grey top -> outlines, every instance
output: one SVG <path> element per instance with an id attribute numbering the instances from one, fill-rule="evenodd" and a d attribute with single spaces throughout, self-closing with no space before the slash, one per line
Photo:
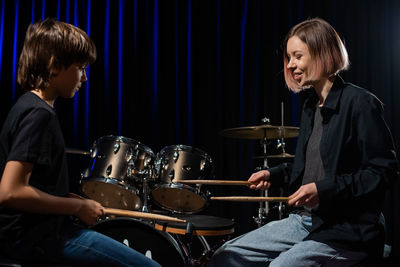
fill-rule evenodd
<path id="1" fill-rule="evenodd" d="M 310 138 L 308 142 L 306 153 L 305 168 L 304 174 L 302 182 L 303 185 L 324 179 L 325 175 L 323 165 L 321 158 L 320 149 L 320 143 L 323 129 L 322 125 L 322 121 L 321 108 L 317 107 L 314 118 L 314 124 L 312 132 Z"/>
<path id="2" fill-rule="evenodd" d="M 323 165 L 320 152 L 320 143 L 323 130 L 322 122 L 323 120 L 321 113 L 321 107 L 316 106 L 316 111 L 314 117 L 314 123 L 312 132 L 309 140 L 307 146 L 306 152 L 305 169 L 302 182 L 302 185 L 308 184 L 316 181 L 323 180 L 325 176 Z M 311 216 L 311 209 L 307 207 L 303 207 L 305 211 L 300 214 L 307 216 Z"/>

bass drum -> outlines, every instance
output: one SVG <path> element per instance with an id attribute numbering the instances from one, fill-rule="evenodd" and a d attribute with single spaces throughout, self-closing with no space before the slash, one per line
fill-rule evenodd
<path id="1" fill-rule="evenodd" d="M 207 203 L 208 197 L 208 192 L 205 192 L 201 185 L 188 185 L 180 183 L 174 183 L 173 179 L 180 180 L 211 179 L 213 172 L 213 162 L 210 156 L 202 150 L 188 146 L 182 145 L 172 145 L 164 148 L 157 154 L 155 164 L 157 184 L 156 188 L 152 192 L 152 199 L 156 204 L 165 209 L 177 213 L 185 213 L 189 214 L 198 212 L 204 209 Z"/>
<path id="2" fill-rule="evenodd" d="M 116 240 L 157 261 L 161 266 L 166 267 L 187 266 L 191 266 L 192 261 L 188 255 L 186 255 L 188 249 L 186 247 L 182 247 L 182 244 L 177 242 L 170 234 L 156 230 L 152 225 L 135 219 L 127 218 L 116 218 L 102 221 L 92 227 L 92 229 Z M 209 247 L 205 240 L 201 239 L 202 246 L 205 250 L 209 250 Z"/>

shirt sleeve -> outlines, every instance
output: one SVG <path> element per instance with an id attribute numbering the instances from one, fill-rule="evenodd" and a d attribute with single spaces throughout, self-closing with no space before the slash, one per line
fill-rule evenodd
<path id="1" fill-rule="evenodd" d="M 51 136 L 50 132 L 51 116 L 52 116 L 48 110 L 41 108 L 35 108 L 24 114 L 20 117 L 10 137 L 10 152 L 7 160 L 21 161 L 30 162 L 35 164 L 46 165 L 50 164 L 51 152 Z"/>
<path id="2" fill-rule="evenodd" d="M 288 162 L 286 162 L 270 168 L 264 168 L 267 169 L 270 173 L 270 177 L 269 179 L 271 183 L 275 186 L 280 186 L 280 187 L 288 184 L 289 182 L 290 176 L 292 169 L 292 163 Z"/>
<path id="3" fill-rule="evenodd" d="M 370 96 L 360 100 L 359 108 L 355 110 L 352 116 L 352 124 L 355 130 L 354 137 L 361 156 L 361 164 L 358 170 L 352 173 L 336 175 L 333 179 L 327 179 L 316 182 L 320 201 L 320 204 L 335 203 L 349 203 L 349 201 L 361 201 L 365 198 L 380 195 L 384 190 L 398 175 L 398 164 L 391 134 L 384 120 L 382 103 L 377 98 Z"/>

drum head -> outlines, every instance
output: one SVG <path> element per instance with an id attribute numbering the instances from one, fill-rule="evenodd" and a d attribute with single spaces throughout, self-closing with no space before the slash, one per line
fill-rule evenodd
<path id="1" fill-rule="evenodd" d="M 81 190 L 83 194 L 92 199 L 97 201 L 105 207 L 122 209 L 133 210 L 139 210 L 142 206 L 142 202 L 140 198 L 133 192 L 134 190 L 129 187 L 121 185 L 113 179 L 101 178 L 96 179 L 90 179 L 86 181 L 82 184 Z"/>
<path id="2" fill-rule="evenodd" d="M 185 259 L 176 241 L 168 234 L 154 229 L 151 225 L 134 219 L 126 218 L 117 218 L 115 219 L 105 220 L 93 226 L 92 229 L 110 237 L 118 241 L 155 260 L 163 266 L 185 266 Z"/>
<path id="3" fill-rule="evenodd" d="M 181 186 L 172 184 L 170 185 L 162 185 L 152 191 L 152 195 L 153 201 L 163 208 L 174 212 L 181 213 L 194 213 L 203 210 L 208 200 L 201 194 L 196 194 L 193 188 L 188 188 L 182 185 Z"/>

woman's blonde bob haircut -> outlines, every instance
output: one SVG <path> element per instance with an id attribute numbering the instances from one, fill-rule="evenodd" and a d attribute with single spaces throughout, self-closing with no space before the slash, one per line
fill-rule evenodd
<path id="1" fill-rule="evenodd" d="M 96 58 L 96 48 L 94 43 L 84 31 L 70 24 L 52 19 L 47 19 L 30 25 L 27 30 L 21 54 L 19 60 L 17 81 L 24 90 L 40 89 L 45 90 L 52 75 L 52 70 L 59 70 L 63 68 L 67 69 L 71 64 L 78 64 L 86 66 L 94 62 Z"/>
<path id="2" fill-rule="evenodd" d="M 284 44 L 283 58 L 285 82 L 290 89 L 296 93 L 305 88 L 300 87 L 293 78 L 287 66 L 290 60 L 287 54 L 287 42 L 291 37 L 296 36 L 307 45 L 314 64 L 311 66 L 310 75 L 310 79 L 313 80 L 323 76 L 328 77 L 338 74 L 340 71 L 348 69 L 349 65 L 349 61 L 347 51 L 342 41 L 336 31 L 329 23 L 322 19 L 318 18 L 309 19 L 294 26 L 288 33 L 285 39 Z"/>

